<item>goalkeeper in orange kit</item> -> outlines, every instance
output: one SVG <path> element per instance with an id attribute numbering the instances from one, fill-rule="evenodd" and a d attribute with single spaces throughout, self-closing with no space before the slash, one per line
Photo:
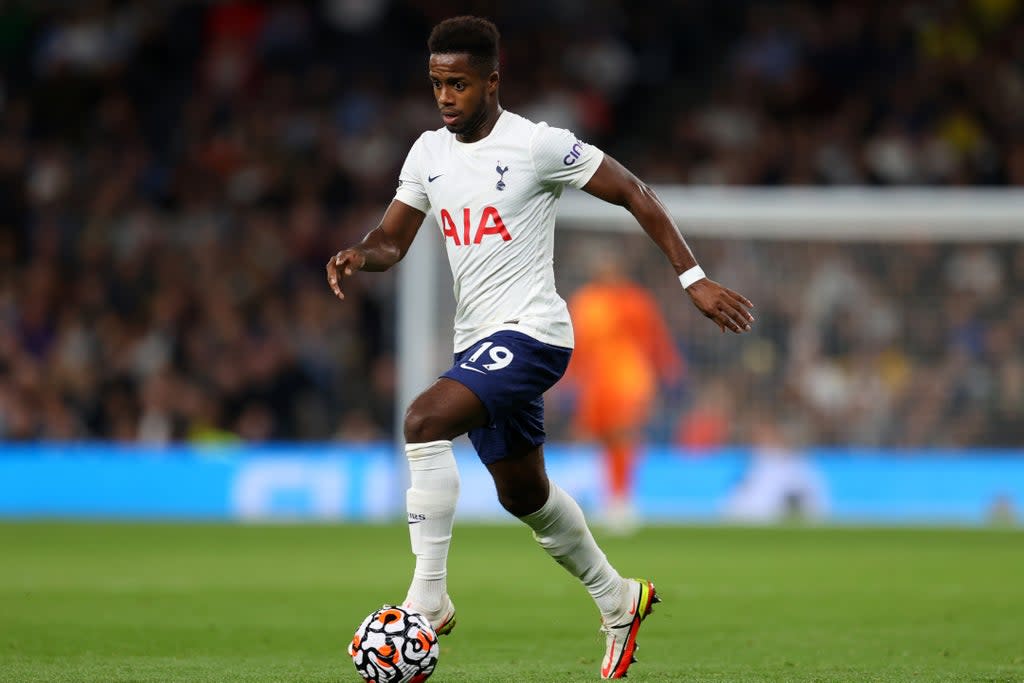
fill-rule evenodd
<path id="1" fill-rule="evenodd" d="M 566 376 L 577 390 L 576 427 L 581 436 L 598 441 L 602 447 L 608 486 L 607 524 L 610 530 L 625 533 L 632 531 L 638 521 L 632 500 L 637 447 L 650 415 L 660 383 L 677 384 L 682 372 L 682 363 L 657 303 L 647 291 L 627 279 L 613 258 L 607 256 L 596 265 L 594 279 L 576 292 L 568 303 L 575 331 L 576 346 Z"/>

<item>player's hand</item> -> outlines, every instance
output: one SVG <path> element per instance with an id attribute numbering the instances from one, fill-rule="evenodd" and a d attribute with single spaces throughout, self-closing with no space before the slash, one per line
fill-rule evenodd
<path id="1" fill-rule="evenodd" d="M 692 284 L 686 291 L 690 296 L 692 301 L 703 314 L 717 324 L 723 333 L 728 329 L 733 332 L 739 334 L 749 331 L 755 319 L 749 311 L 754 306 L 748 299 L 710 279 L 704 278 Z"/>
<path id="2" fill-rule="evenodd" d="M 345 298 L 340 286 L 340 277 L 349 276 L 354 272 L 361 269 L 365 264 L 365 257 L 358 249 L 347 249 L 339 252 L 328 261 L 326 268 L 328 282 L 334 293 L 338 298 L 344 300 Z"/>

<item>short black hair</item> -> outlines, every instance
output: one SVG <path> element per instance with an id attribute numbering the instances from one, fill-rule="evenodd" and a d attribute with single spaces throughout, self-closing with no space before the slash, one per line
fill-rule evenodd
<path id="1" fill-rule="evenodd" d="M 434 27 L 428 39 L 428 48 L 432 54 L 469 53 L 472 65 L 488 72 L 497 70 L 499 62 L 499 45 L 500 35 L 495 24 L 484 18 L 473 16 L 459 16 L 443 20 Z"/>

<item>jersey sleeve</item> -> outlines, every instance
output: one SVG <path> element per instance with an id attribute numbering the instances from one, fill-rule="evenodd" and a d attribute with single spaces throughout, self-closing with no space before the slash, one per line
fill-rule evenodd
<path id="1" fill-rule="evenodd" d="M 395 199 L 426 214 L 431 206 L 425 189 L 422 170 L 423 139 L 421 136 L 412 146 L 401 169 Z"/>
<path id="2" fill-rule="evenodd" d="M 569 130 L 550 127 L 540 122 L 531 140 L 530 151 L 535 169 L 541 181 L 582 188 L 596 172 L 604 157 L 603 151 L 596 147 L 582 142 Z"/>

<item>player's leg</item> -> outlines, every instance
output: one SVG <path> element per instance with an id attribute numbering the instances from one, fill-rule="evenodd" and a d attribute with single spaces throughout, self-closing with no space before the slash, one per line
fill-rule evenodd
<path id="1" fill-rule="evenodd" d="M 659 599 L 651 582 L 640 579 L 623 579 L 607 560 L 587 526 L 583 513 L 576 501 L 547 477 L 543 461 L 542 447 L 538 445 L 522 456 L 504 458 L 488 464 L 502 506 L 533 529 L 535 539 L 558 563 L 583 583 L 601 612 L 603 628 L 606 634 L 606 647 L 600 670 L 602 678 L 623 678 L 634 661 L 639 627 Z"/>
<path id="2" fill-rule="evenodd" d="M 639 625 L 657 599 L 650 581 L 624 580 L 612 567 L 596 543 L 575 500 L 548 480 L 544 466 L 542 446 L 545 436 L 543 420 L 543 393 L 559 380 L 566 368 L 572 350 L 547 345 L 519 332 L 498 332 L 456 356 L 456 365 L 444 375 L 462 384 L 480 399 L 486 419 L 468 432 L 479 457 L 493 476 L 501 504 L 532 528 L 539 543 L 554 559 L 582 582 L 598 605 L 607 635 L 601 675 L 606 678 L 623 677 L 633 659 Z M 445 434 L 432 432 L 428 435 L 445 438 Z"/>
<path id="3" fill-rule="evenodd" d="M 499 501 L 506 510 L 520 519 L 533 530 L 535 539 L 552 558 L 584 584 L 603 616 L 613 615 L 620 609 L 626 582 L 610 564 L 589 530 L 582 510 L 573 498 L 547 477 L 544 465 L 542 446 L 537 446 L 522 455 L 509 457 L 486 464 L 494 480 Z"/>
<path id="4" fill-rule="evenodd" d="M 410 474 L 410 487 L 407 492 L 407 505 L 410 539 L 416 563 L 405 604 L 422 613 L 441 634 L 449 632 L 454 625 L 454 608 L 447 592 L 446 565 L 459 489 L 459 476 L 452 449 L 452 439 L 484 423 L 488 413 L 474 393 L 460 383 L 442 377 L 414 400 L 406 412 L 404 429 Z"/>
<path id="5" fill-rule="evenodd" d="M 487 410 L 477 395 L 463 384 L 447 377 L 441 377 L 415 399 L 406 411 L 403 428 L 406 443 L 419 443 L 442 440 L 450 440 L 486 423 L 488 416 Z"/>
<path id="6" fill-rule="evenodd" d="M 499 333 L 492 336 L 493 345 L 502 347 L 501 365 L 483 366 L 487 374 L 466 370 L 459 378 L 484 398 L 489 418 L 487 425 L 470 430 L 469 436 L 480 458 L 491 474 L 502 506 L 533 529 L 538 542 L 560 564 L 585 584 L 603 615 L 614 613 L 621 602 L 625 582 L 611 566 L 593 538 L 578 504 L 555 484 L 549 482 L 544 466 L 543 445 L 545 439 L 543 394 L 561 378 L 569 362 L 572 350 L 547 345 L 520 333 Z"/>

